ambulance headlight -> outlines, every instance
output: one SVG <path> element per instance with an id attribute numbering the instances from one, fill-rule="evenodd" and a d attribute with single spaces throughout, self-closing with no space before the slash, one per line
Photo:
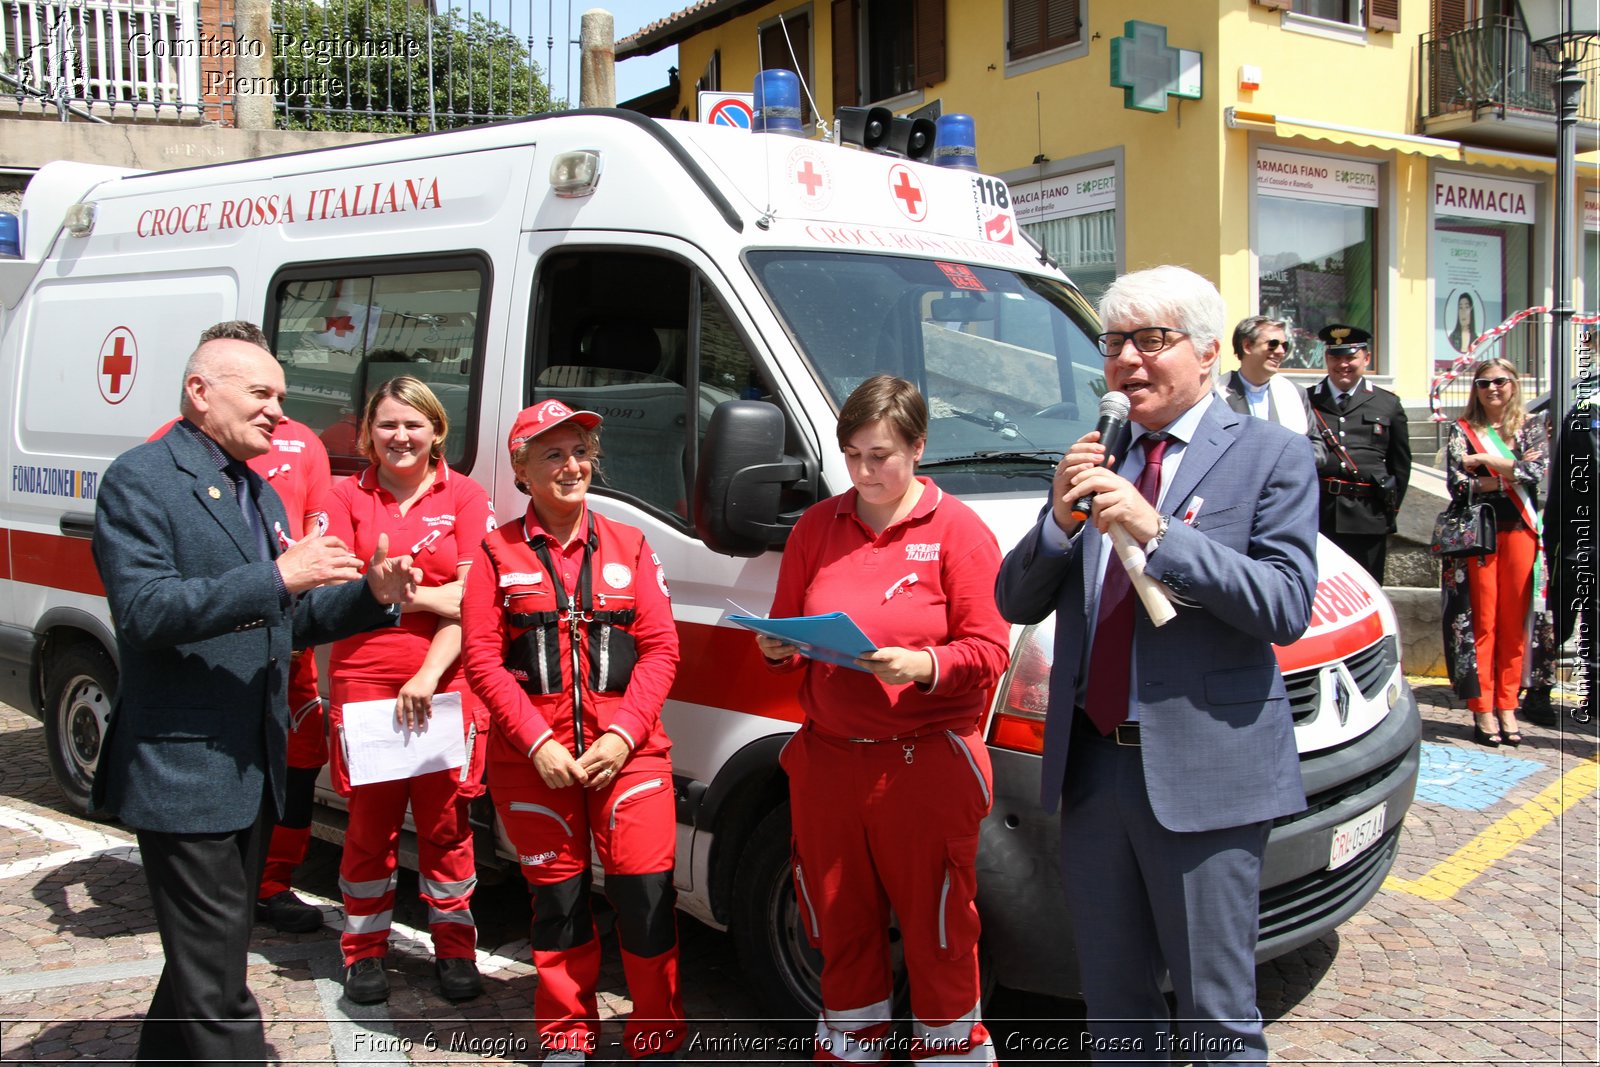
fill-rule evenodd
<path id="1" fill-rule="evenodd" d="M 97 210 L 95 205 L 91 203 L 80 203 L 70 206 L 65 215 L 65 227 L 73 237 L 85 237 L 91 234 L 94 228 Z"/>
<path id="2" fill-rule="evenodd" d="M 551 163 L 550 182 L 553 191 L 557 196 L 570 198 L 590 195 L 596 187 L 601 173 L 601 159 L 598 150 L 576 150 L 558 154 Z"/>

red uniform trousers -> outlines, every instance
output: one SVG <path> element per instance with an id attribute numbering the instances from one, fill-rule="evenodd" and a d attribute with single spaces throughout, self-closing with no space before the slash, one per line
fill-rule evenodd
<path id="1" fill-rule="evenodd" d="M 417 839 L 419 896 L 429 907 L 429 924 L 436 959 L 474 956 L 477 929 L 469 904 L 476 885 L 475 850 L 468 814 L 469 800 L 482 793 L 481 772 L 486 741 L 483 731 L 474 730 L 466 767 L 432 772 L 406 779 L 350 787 L 340 745 L 333 746 L 334 780 L 348 800 L 348 824 L 340 866 L 340 884 L 346 915 L 341 947 L 346 967 L 361 958 L 385 955 L 392 923 L 400 833 L 409 802 Z M 347 702 L 394 698 L 394 687 L 335 681 L 333 697 L 337 726 L 343 727 L 341 710 Z M 460 678 L 442 691 L 461 691 L 464 716 L 473 723 L 478 703 Z"/>
<path id="2" fill-rule="evenodd" d="M 1517 710 L 1527 646 L 1527 625 L 1537 544 L 1535 536 L 1520 524 L 1513 529 L 1497 530 L 1495 553 L 1467 562 L 1468 586 L 1481 695 L 1468 701 L 1468 708 L 1475 713 Z"/>
<path id="3" fill-rule="evenodd" d="M 981 1018 L 975 862 L 981 821 L 990 808 L 992 775 L 987 751 L 977 734 L 936 731 L 907 739 L 862 743 L 827 737 L 808 724 L 787 745 L 780 760 L 789 777 L 795 852 L 793 869 L 796 893 L 809 938 L 823 955 L 822 989 L 823 1013 L 818 1023 L 816 1061 L 872 1063 L 887 1061 L 893 982 L 889 950 L 890 908 L 899 920 L 913 1012 L 912 1061 L 927 1064 L 992 1064 L 996 1054 Z"/>
<path id="4" fill-rule="evenodd" d="M 672 884 L 676 836 L 675 801 L 669 760 L 663 757 L 637 765 L 627 762 L 613 781 L 597 789 L 547 787 L 529 762 L 495 761 L 490 768 L 490 788 L 500 819 L 517 850 L 519 864 L 535 898 L 531 954 L 539 975 L 533 1005 L 544 1050 L 575 1049 L 593 1053 L 600 1032 L 596 996 L 602 951 L 589 908 L 590 838 L 607 878 L 605 890 L 617 913 L 617 930 L 626 982 L 635 1007 L 625 1026 L 625 1044 L 632 1058 L 676 1050 L 686 1038 L 678 972 L 679 959 Z"/>
<path id="5" fill-rule="evenodd" d="M 327 761 L 326 720 L 318 688 L 318 676 L 314 652 L 307 650 L 294 657 L 288 689 L 290 713 L 287 760 L 288 769 L 285 807 L 272 831 L 258 893 L 258 898 L 264 900 L 290 889 L 293 873 L 305 858 L 311 831 L 311 818 L 317 772 Z"/>

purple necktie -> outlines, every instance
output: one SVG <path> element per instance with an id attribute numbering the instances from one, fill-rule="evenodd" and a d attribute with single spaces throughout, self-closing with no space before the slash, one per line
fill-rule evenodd
<path id="1" fill-rule="evenodd" d="M 1128 717 L 1136 599 L 1126 572 L 1107 540 L 1105 550 L 1114 554 L 1107 559 L 1090 662 L 1084 710 L 1101 734 L 1109 734 Z M 1163 435 L 1145 435 L 1145 463 L 1135 485 L 1146 500 L 1154 505 L 1158 499 L 1162 460 L 1170 439 Z"/>

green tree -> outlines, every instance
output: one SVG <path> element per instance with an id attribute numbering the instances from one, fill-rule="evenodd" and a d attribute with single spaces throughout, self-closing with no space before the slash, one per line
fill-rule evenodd
<path id="1" fill-rule="evenodd" d="M 543 73 L 531 58 L 526 41 L 517 39 L 509 28 L 478 14 L 465 14 L 452 8 L 436 14 L 410 0 L 273 0 L 273 50 L 279 127 L 290 129 L 428 132 L 564 108 L 564 101 L 552 101 Z"/>

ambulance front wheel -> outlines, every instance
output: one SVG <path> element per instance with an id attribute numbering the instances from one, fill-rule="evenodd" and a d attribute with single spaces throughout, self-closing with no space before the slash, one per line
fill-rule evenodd
<path id="1" fill-rule="evenodd" d="M 89 810 L 90 792 L 108 723 L 118 675 L 108 655 L 96 645 L 72 644 L 54 657 L 47 669 L 45 711 L 46 740 L 52 773 L 60 790 L 74 807 L 85 814 Z"/>
<path id="2" fill-rule="evenodd" d="M 820 994 L 821 954 L 811 946 L 805 934 L 794 891 L 791 867 L 791 834 L 790 805 L 785 801 L 759 822 L 746 842 L 735 873 L 731 926 L 742 971 L 777 1026 L 797 1032 L 812 1032 L 821 1007 Z"/>

